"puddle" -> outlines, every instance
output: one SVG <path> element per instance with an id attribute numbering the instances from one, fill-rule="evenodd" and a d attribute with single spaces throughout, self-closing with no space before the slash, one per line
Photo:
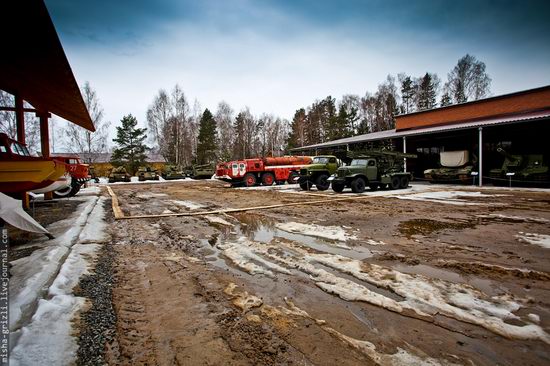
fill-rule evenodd
<path id="1" fill-rule="evenodd" d="M 472 228 L 476 226 L 472 223 L 466 222 L 456 222 L 440 221 L 428 219 L 413 219 L 405 221 L 399 223 L 398 229 L 400 233 L 410 238 L 415 235 L 420 235 L 427 236 L 435 232 L 445 230 L 462 230 L 468 228 Z"/>

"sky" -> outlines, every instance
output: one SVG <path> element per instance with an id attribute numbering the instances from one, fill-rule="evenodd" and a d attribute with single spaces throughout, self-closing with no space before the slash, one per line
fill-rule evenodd
<path id="1" fill-rule="evenodd" d="M 429 1 L 365 0 L 332 1 L 312 0 L 210 0 L 45 0 L 76 78 L 81 86 L 87 80 L 96 91 L 105 112 L 105 119 L 117 126 L 123 116 L 132 113 L 144 127 L 147 109 L 160 89 L 171 90 L 176 83 L 181 86 L 192 105 L 196 99 L 201 107 L 215 111 L 218 103 L 224 99 L 237 112 L 247 106 L 255 116 L 268 112 L 290 120 L 297 109 L 330 95 L 338 99 L 345 94 L 363 95 L 368 91 L 373 93 L 388 74 L 404 73 L 418 77 L 427 72 L 436 72 L 444 82 L 460 57 L 468 53 L 485 63 L 492 81 L 491 94 L 498 95 L 550 84 L 550 1 L 468 0 L 456 1 L 434 0 Z"/>

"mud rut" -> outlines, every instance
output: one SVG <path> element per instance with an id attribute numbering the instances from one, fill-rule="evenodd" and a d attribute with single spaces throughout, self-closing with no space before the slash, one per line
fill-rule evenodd
<path id="1" fill-rule="evenodd" d="M 542 350 L 546 346 L 523 341 L 508 341 L 474 325 L 465 324 L 443 316 L 436 316 L 438 325 L 391 312 L 368 304 L 345 301 L 318 289 L 308 277 L 293 271 L 291 275 L 278 274 L 274 277 L 250 274 L 232 265 L 217 249 L 217 243 L 244 234 L 261 232 L 262 227 L 280 219 L 282 210 L 270 215 L 237 215 L 224 217 L 226 221 L 236 224 L 238 229 L 217 223 L 210 223 L 203 218 L 167 218 L 151 220 L 115 221 L 112 226 L 115 284 L 113 288 L 113 304 L 117 316 L 115 340 L 107 347 L 106 361 L 110 364 L 143 365 L 185 365 L 314 364 L 322 365 L 407 364 L 417 359 L 394 360 L 384 356 L 398 353 L 404 348 L 425 362 L 437 364 L 489 364 L 497 360 L 505 364 L 514 354 L 511 345 L 518 345 L 526 349 L 532 348 L 535 354 L 527 357 L 533 365 L 548 357 Z M 140 208 L 137 203 L 147 201 L 146 211 L 161 212 L 170 206 L 163 194 L 136 201 L 136 191 L 124 189 L 121 199 L 121 207 L 130 213 Z M 407 262 L 408 256 L 386 254 L 379 257 L 384 261 Z M 368 340 L 376 344 L 376 353 L 359 340 Z M 340 255 L 340 250 L 319 245 L 316 250 L 330 250 Z M 216 206 L 216 202 L 208 201 L 205 205 Z M 285 240 L 297 239 L 290 236 Z"/>

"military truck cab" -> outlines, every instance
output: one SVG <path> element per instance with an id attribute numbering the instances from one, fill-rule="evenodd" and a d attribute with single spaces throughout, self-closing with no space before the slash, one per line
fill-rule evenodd
<path id="1" fill-rule="evenodd" d="M 324 156 L 315 156 L 311 164 L 303 167 L 300 170 L 300 175 L 298 178 L 298 182 L 302 190 L 308 190 L 315 185 L 319 191 L 327 190 L 330 186 L 330 182 L 328 178 L 337 171 L 338 168 L 343 165 L 342 161 L 334 156 L 330 155 Z"/>

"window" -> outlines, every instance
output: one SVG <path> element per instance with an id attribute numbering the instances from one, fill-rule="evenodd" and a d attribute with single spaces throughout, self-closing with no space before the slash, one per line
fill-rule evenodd
<path id="1" fill-rule="evenodd" d="M 369 160 L 368 162 L 368 166 L 375 166 L 375 161 L 373 160 Z"/>
<path id="2" fill-rule="evenodd" d="M 16 143 L 12 143 L 10 147 L 11 148 L 11 152 L 15 154 L 19 155 L 19 152 L 17 148 L 17 144 Z"/>
<path id="3" fill-rule="evenodd" d="M 3 145 L 0 145 L 0 151 L 1 153 L 5 153 L 7 152 L 7 148 Z"/>
<path id="4" fill-rule="evenodd" d="M 363 166 L 367 165 L 367 159 L 355 159 L 351 162 L 350 166 Z"/>
<path id="5" fill-rule="evenodd" d="M 234 163 L 236 164 L 233 164 L 232 167 L 233 169 L 237 169 L 238 168 L 238 164 Z"/>
<path id="6" fill-rule="evenodd" d="M 333 163 L 332 164 L 336 163 L 336 158 L 330 158 L 329 161 L 329 163 Z"/>
<path id="7" fill-rule="evenodd" d="M 329 160 L 327 157 L 315 157 L 313 160 L 313 164 L 327 164 Z"/>

